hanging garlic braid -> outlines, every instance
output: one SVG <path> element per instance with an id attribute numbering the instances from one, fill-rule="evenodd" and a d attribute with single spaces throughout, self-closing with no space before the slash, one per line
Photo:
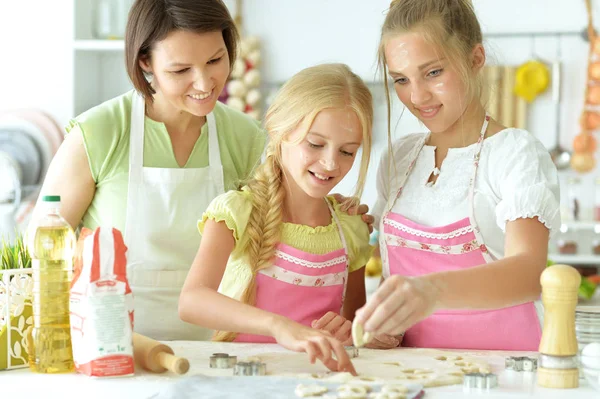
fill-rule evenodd
<path id="1" fill-rule="evenodd" d="M 258 272 L 272 265 L 277 245 L 280 241 L 283 222 L 283 206 L 285 199 L 285 190 L 283 184 L 283 172 L 281 164 L 281 145 L 288 135 L 297 129 L 302 129 L 303 133 L 297 143 L 303 141 L 317 114 L 325 108 L 344 108 L 348 107 L 354 111 L 360 120 L 363 134 L 361 167 L 355 195 L 361 196 L 370 158 L 373 110 L 371 93 L 360 77 L 355 74 L 344 64 L 324 64 L 302 70 L 288 81 L 280 90 L 267 112 L 265 119 L 265 127 L 270 137 L 266 152 L 266 159 L 257 169 L 247 186 L 252 195 L 252 209 L 245 232 L 242 250 L 246 256 L 251 270 L 251 276 L 240 297 L 240 301 L 254 306 L 256 299 L 256 283 Z M 217 331 L 212 340 L 229 342 L 234 340 L 238 333 Z"/>

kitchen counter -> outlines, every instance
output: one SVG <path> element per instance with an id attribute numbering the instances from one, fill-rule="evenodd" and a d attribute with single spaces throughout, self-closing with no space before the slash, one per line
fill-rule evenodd
<path id="1" fill-rule="evenodd" d="M 182 377 L 169 373 L 155 375 L 141 370 L 137 371 L 135 376 L 103 379 L 96 379 L 75 373 L 59 375 L 44 375 L 32 373 L 27 368 L 0 372 L 0 397 L 5 398 L 106 398 L 110 399 L 123 398 L 149 398 L 177 381 Z M 527 355 L 537 355 L 532 353 L 487 351 L 467 352 L 463 353 L 486 361 L 499 376 L 499 386 L 485 394 L 485 398 L 542 398 L 546 399 L 561 398 L 577 399 L 600 397 L 600 392 L 593 390 L 584 380 L 580 380 L 580 387 L 572 390 L 556 390 L 541 388 L 536 385 L 536 373 L 504 371 L 504 360 L 506 356 Z M 178 356 L 185 356 L 190 360 L 191 368 L 187 375 L 224 375 L 227 371 L 231 376 L 231 370 L 217 370 L 208 368 L 208 358 L 212 353 L 221 352 L 238 355 L 238 359 L 251 356 L 258 356 L 262 353 L 282 353 L 282 356 L 289 356 L 290 352 L 275 344 L 251 344 L 176 341 L 168 343 Z M 478 393 L 464 393 L 460 385 L 425 389 L 425 398 L 451 398 L 476 397 Z M 310 366 L 307 361 L 300 361 L 290 369 L 283 367 L 267 367 L 269 374 L 278 375 L 288 373 L 309 372 L 323 372 L 327 370 L 319 363 Z M 379 351 L 382 361 L 402 361 L 404 348 L 395 350 Z M 289 398 L 295 398 L 294 393 L 290 392 Z"/>

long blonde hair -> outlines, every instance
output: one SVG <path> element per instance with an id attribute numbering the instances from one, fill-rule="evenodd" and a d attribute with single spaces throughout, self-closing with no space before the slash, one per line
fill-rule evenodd
<path id="1" fill-rule="evenodd" d="M 303 141 L 316 116 L 323 110 L 329 108 L 350 108 L 355 112 L 361 124 L 362 132 L 362 156 L 358 181 L 355 190 L 355 197 L 361 197 L 370 159 L 373 116 L 373 107 L 372 96 L 366 84 L 344 64 L 323 64 L 304 69 L 295 75 L 281 88 L 268 110 L 265 119 L 265 127 L 270 139 L 266 149 L 266 160 L 257 168 L 252 179 L 248 181 L 247 187 L 252 194 L 252 209 L 249 219 L 242 248 L 251 269 L 252 275 L 242 293 L 240 301 L 254 306 L 256 298 L 256 279 L 259 271 L 268 267 L 272 264 L 277 244 L 280 240 L 283 220 L 283 205 L 285 198 L 285 190 L 282 183 L 283 173 L 281 162 L 281 145 L 290 133 L 300 127 L 304 129 L 302 137 L 296 143 Z M 234 341 L 237 333 L 218 331 L 212 339 L 218 341 Z"/>
<path id="2" fill-rule="evenodd" d="M 388 161 L 388 177 L 398 173 L 389 169 L 395 164 L 393 160 L 391 130 L 391 102 L 388 78 L 387 61 L 385 55 L 385 46 L 389 38 L 395 35 L 411 32 L 419 32 L 428 43 L 435 46 L 459 73 L 467 89 L 467 99 L 456 99 L 470 104 L 475 98 L 480 99 L 483 86 L 483 78 L 481 74 L 472 74 L 471 55 L 475 46 L 482 43 L 482 31 L 471 0 L 393 0 L 390 5 L 389 10 L 383 23 L 378 51 L 378 64 L 383 76 L 387 108 Z"/>

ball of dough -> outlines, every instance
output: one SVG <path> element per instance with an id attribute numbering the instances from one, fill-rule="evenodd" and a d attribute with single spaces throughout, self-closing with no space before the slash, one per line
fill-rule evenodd
<path id="1" fill-rule="evenodd" d="M 240 80 L 235 79 L 230 81 L 227 85 L 227 90 L 230 96 L 242 98 L 246 95 L 248 90 L 246 84 Z"/>
<path id="2" fill-rule="evenodd" d="M 256 69 L 252 69 L 248 71 L 247 71 L 243 77 L 244 82 L 247 86 L 252 88 L 256 87 L 260 85 L 260 72 Z"/>
<path id="3" fill-rule="evenodd" d="M 356 318 L 352 325 L 352 332 L 351 330 L 353 341 L 353 345 L 358 348 L 359 348 L 370 342 L 372 335 L 368 332 L 364 332 L 363 326 L 356 322 Z"/>
<path id="4" fill-rule="evenodd" d="M 244 112 L 246 104 L 243 100 L 237 97 L 234 97 L 230 96 L 227 100 L 227 105 L 236 110 L 241 111 L 239 112 Z"/>

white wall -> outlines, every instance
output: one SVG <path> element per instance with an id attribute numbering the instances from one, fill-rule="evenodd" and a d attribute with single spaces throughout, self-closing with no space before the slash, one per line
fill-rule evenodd
<path id="1" fill-rule="evenodd" d="M 19 108 L 39 108 L 48 112 L 63 124 L 71 117 L 73 87 L 72 86 L 72 0 L 0 0 L 0 110 Z"/>
<path id="2" fill-rule="evenodd" d="M 273 88 L 300 69 L 319 62 L 338 61 L 345 62 L 372 84 L 377 103 L 376 144 L 373 159 L 377 160 L 385 144 L 385 115 L 382 91 L 375 75 L 375 55 L 380 26 L 389 2 L 384 0 L 245 0 L 243 13 L 245 33 L 260 36 L 264 49 L 262 70 L 266 88 Z M 63 125 L 70 118 L 73 107 L 73 59 L 72 55 L 73 23 L 73 0 L 0 0 L 0 109 L 23 107 L 38 107 L 50 112 Z M 512 32 L 572 32 L 584 30 L 586 20 L 584 1 L 546 0 L 473 0 L 485 33 Z M 578 119 L 582 105 L 588 46 L 579 36 L 562 36 L 564 72 L 561 143 L 569 148 L 573 137 L 578 131 Z M 527 37 L 485 40 L 493 63 L 518 65 L 532 57 L 532 39 Z M 555 114 L 549 91 L 537 99 L 529 111 L 528 121 L 530 130 L 548 147 L 554 146 Z M 550 61 L 556 58 L 557 40 L 554 36 L 535 39 L 535 52 Z M 412 116 L 404 115 L 397 124 L 396 134 L 422 129 Z M 368 184 L 364 200 L 372 205 L 375 197 L 373 178 Z M 348 192 L 353 185 L 353 181 L 345 181 L 338 190 Z M 600 0 L 594 0 L 596 20 L 600 20 Z M 235 0 L 224 0 L 233 12 Z M 371 179 L 375 175 L 376 162 L 372 162 Z M 397 103 L 394 124 L 398 119 L 400 107 Z M 345 180 L 356 179 L 354 174 Z"/>
<path id="3" fill-rule="evenodd" d="M 341 61 L 346 63 L 370 83 L 376 100 L 375 147 L 373 153 L 369 179 L 363 200 L 372 205 L 376 196 L 374 179 L 379 155 L 386 145 L 385 101 L 382 86 L 376 73 L 376 51 L 380 29 L 389 1 L 385 0 L 312 0 L 296 1 L 264 0 L 244 1 L 243 24 L 245 33 L 259 36 L 263 42 L 265 63 L 262 68 L 265 80 L 276 86 L 302 68 L 321 62 Z M 584 1 L 545 0 L 473 0 L 485 34 L 489 34 L 485 39 L 489 62 L 493 64 L 518 65 L 530 59 L 534 54 L 550 62 L 556 59 L 560 41 L 563 66 L 563 80 L 560 136 L 562 145 L 571 148 L 572 139 L 578 132 L 578 120 L 582 107 L 588 48 L 588 43 L 573 33 L 583 31 L 587 23 Z M 528 127 L 549 149 L 555 145 L 556 114 L 550 89 L 533 102 L 528 112 Z M 415 118 L 406 112 L 400 119 L 401 105 L 395 103 L 392 127 L 397 135 L 423 130 Z M 561 36 L 536 36 L 524 35 L 511 38 L 498 38 L 495 33 L 568 32 Z M 351 194 L 357 176 L 356 167 L 336 190 Z M 600 20 L 600 1 L 595 0 L 595 19 Z M 594 176 L 590 173 L 583 181 L 589 185 Z M 584 202 L 582 206 L 591 205 L 591 193 Z M 236 1 L 228 0 L 227 4 L 234 11 Z"/>

